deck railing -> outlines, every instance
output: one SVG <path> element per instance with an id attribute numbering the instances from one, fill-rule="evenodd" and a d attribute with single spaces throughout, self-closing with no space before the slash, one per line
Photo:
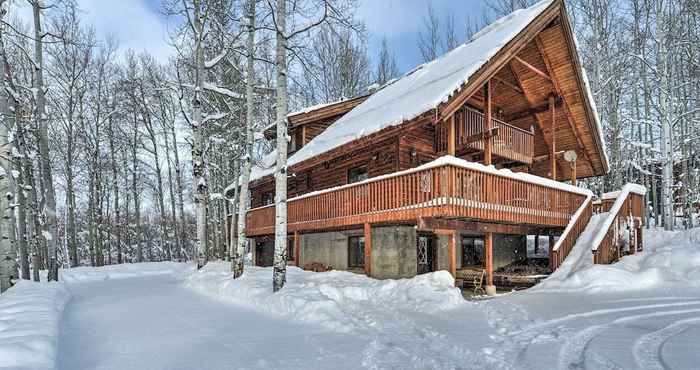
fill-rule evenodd
<path id="1" fill-rule="evenodd" d="M 601 264 L 610 264 L 623 256 L 623 249 L 626 245 L 630 254 L 642 250 L 642 228 L 644 220 L 644 192 L 640 190 L 638 185 L 628 184 L 621 192 L 616 193 L 616 197 L 603 200 L 601 212 L 609 212 L 598 237 L 593 241 L 592 248 L 594 263 Z"/>
<path id="2" fill-rule="evenodd" d="M 492 117 L 492 127 L 496 129 L 496 135 L 491 137 L 493 154 L 502 157 L 531 165 L 534 155 L 534 136 L 532 132 L 517 127 Z M 457 150 L 468 148 L 483 151 L 485 143 L 482 137 L 485 133 L 484 126 L 484 114 L 470 107 L 464 107 L 455 114 L 455 130 Z M 447 150 L 447 137 L 448 131 L 445 123 L 438 127 L 436 134 L 436 151 L 440 152 Z"/>
<path id="3" fill-rule="evenodd" d="M 527 174 L 515 174 L 444 156 L 448 160 L 432 162 L 421 167 L 371 179 L 356 183 L 308 194 L 288 200 L 288 231 L 316 230 L 349 227 L 370 223 L 384 223 L 414 221 L 420 217 L 440 217 L 461 218 L 506 223 L 539 225 L 564 228 L 586 197 L 579 189 Z M 247 234 L 251 236 L 274 234 L 274 205 L 251 209 L 247 216 Z"/>

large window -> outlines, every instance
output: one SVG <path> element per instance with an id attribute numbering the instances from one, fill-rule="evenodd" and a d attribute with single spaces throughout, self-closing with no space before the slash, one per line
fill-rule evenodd
<path id="1" fill-rule="evenodd" d="M 368 177 L 368 173 L 366 167 L 354 167 L 356 168 L 351 168 L 348 172 L 347 179 L 348 177 L 348 184 L 359 182 L 367 179 Z"/>
<path id="2" fill-rule="evenodd" d="M 462 266 L 484 266 L 484 243 L 483 238 L 479 237 L 468 237 L 464 236 L 466 237 L 462 237 Z"/>
<path id="3" fill-rule="evenodd" d="M 348 268 L 364 268 L 364 254 L 365 242 L 363 236 L 353 236 L 348 238 Z"/>

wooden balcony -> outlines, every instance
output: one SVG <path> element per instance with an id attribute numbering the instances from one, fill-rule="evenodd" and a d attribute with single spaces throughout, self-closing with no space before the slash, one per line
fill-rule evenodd
<path id="1" fill-rule="evenodd" d="M 470 107 L 465 107 L 455 113 L 456 148 L 458 153 L 465 152 L 484 151 L 484 140 L 492 140 L 492 149 L 495 156 L 509 160 L 528 164 L 532 164 L 534 153 L 534 134 L 492 117 L 493 136 L 488 135 L 484 127 L 484 114 Z M 436 126 L 435 148 L 436 152 L 446 152 L 448 143 L 448 130 L 446 122 Z"/>
<path id="2" fill-rule="evenodd" d="M 564 228 L 586 197 L 586 193 L 553 181 L 526 174 L 514 174 L 506 170 L 498 170 L 450 157 L 443 158 L 418 168 L 369 179 L 362 182 L 311 193 L 288 200 L 288 232 L 356 227 L 368 223 L 415 223 L 419 218 L 432 217 L 463 219 L 512 224 L 524 224 Z M 275 206 L 270 205 L 249 210 L 247 217 L 247 235 L 252 236 L 269 235 L 274 233 Z"/>

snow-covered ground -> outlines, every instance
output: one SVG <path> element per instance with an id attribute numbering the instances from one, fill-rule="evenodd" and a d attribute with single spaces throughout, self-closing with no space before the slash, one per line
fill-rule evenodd
<path id="1" fill-rule="evenodd" d="M 346 272 L 312 273 L 290 267 L 287 286 L 277 294 L 271 294 L 271 270 L 266 268 L 248 268 L 242 280 L 231 281 L 226 263 L 211 263 L 201 271 L 193 271 L 190 264 L 138 264 L 95 269 L 84 268 L 63 272 L 65 283 L 40 285 L 22 282 L 0 298 L 0 368 L 52 368 L 55 357 L 58 369 L 330 369 L 461 369 L 465 368 L 528 369 L 570 368 L 679 369 L 696 368 L 700 344 L 700 228 L 687 232 L 647 232 L 645 252 L 625 258 L 615 265 L 604 266 L 589 264 L 590 251 L 571 252 L 577 257 L 538 287 L 483 301 L 464 301 L 447 273 L 439 272 L 405 280 L 378 281 Z M 71 298 L 58 325 L 63 303 Z"/>

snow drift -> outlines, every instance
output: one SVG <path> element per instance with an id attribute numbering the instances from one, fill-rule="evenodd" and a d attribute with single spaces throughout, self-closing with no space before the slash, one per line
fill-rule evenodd
<path id="1" fill-rule="evenodd" d="M 59 327 L 59 322 L 66 304 L 70 300 L 70 295 L 63 283 L 36 283 L 28 281 L 21 281 L 0 297 L 0 369 L 52 369 L 56 368 L 56 362 Z"/>
<path id="2" fill-rule="evenodd" d="M 195 268 L 193 264 L 170 262 L 149 262 L 145 263 L 130 263 L 97 267 L 93 267 L 83 266 L 60 271 L 61 280 L 71 283 L 86 282 L 113 279 L 119 279 L 170 274 L 182 274 Z"/>
<path id="3" fill-rule="evenodd" d="M 562 267 L 533 289 L 539 291 L 576 291 L 603 292 L 639 290 L 674 284 L 681 284 L 700 288 L 700 228 L 670 232 L 659 229 L 644 230 L 645 250 L 634 255 L 626 256 L 616 263 L 609 265 L 593 265 L 590 250 L 590 236 L 581 235 L 582 242 L 576 245 Z"/>
<path id="4" fill-rule="evenodd" d="M 367 312 L 372 310 L 389 311 L 418 311 L 426 313 L 436 313 L 458 307 L 466 303 L 459 289 L 454 287 L 454 280 L 448 272 L 442 271 L 418 276 L 410 279 L 390 280 L 378 280 L 354 273 L 342 271 L 334 271 L 319 273 L 304 271 L 296 267 L 287 267 L 287 282 L 283 290 L 272 294 L 272 269 L 248 266 L 243 276 L 236 280 L 231 279 L 230 267 L 228 263 L 209 262 L 204 268 L 189 275 L 184 284 L 197 291 L 259 311 L 291 318 L 306 323 L 315 323 L 335 331 L 346 332 L 368 324 Z"/>

